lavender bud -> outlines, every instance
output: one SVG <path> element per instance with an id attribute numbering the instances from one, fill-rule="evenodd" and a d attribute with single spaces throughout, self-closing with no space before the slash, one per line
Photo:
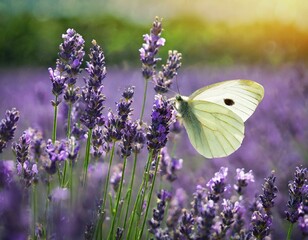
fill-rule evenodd
<path id="1" fill-rule="evenodd" d="M 187 212 L 187 210 L 183 209 L 183 214 L 181 218 L 179 227 L 179 231 L 182 236 L 187 238 L 188 239 L 193 239 L 192 236 L 195 221 L 193 217 L 190 213 Z"/>
<path id="2" fill-rule="evenodd" d="M 37 164 L 30 161 L 29 155 L 29 151 L 31 139 L 27 132 L 24 132 L 22 136 L 20 137 L 19 142 L 20 143 L 15 143 L 13 147 L 13 151 L 15 152 L 17 160 L 17 164 L 16 166 L 18 175 L 20 176 L 20 180 L 23 186 L 25 187 L 29 187 L 35 179 L 35 178 L 38 173 Z"/>
<path id="3" fill-rule="evenodd" d="M 103 104 L 105 100 L 105 96 L 103 93 L 103 85 L 102 81 L 106 75 L 106 71 L 104 58 L 104 54 L 102 50 L 95 40 L 93 40 L 92 45 L 90 57 L 90 62 L 87 62 L 87 67 L 86 69 L 89 75 L 88 79 L 84 79 L 86 84 L 85 88 L 82 92 L 82 98 L 85 105 L 85 110 L 80 119 L 83 124 L 90 129 L 92 129 L 97 125 L 101 125 L 102 111 L 104 108 Z"/>
<path id="4" fill-rule="evenodd" d="M 268 214 L 269 216 L 270 214 L 270 210 L 274 205 L 274 200 L 277 196 L 276 193 L 278 192 L 278 188 L 275 185 L 274 186 L 276 177 L 273 174 L 269 177 L 265 179 L 265 182 L 262 187 L 263 193 L 263 194 L 259 196 L 262 203 L 263 207 Z"/>
<path id="5" fill-rule="evenodd" d="M 234 188 L 239 195 L 242 195 L 243 193 L 244 188 L 247 187 L 248 183 L 250 182 L 254 182 L 254 177 L 251 169 L 249 172 L 245 173 L 243 168 L 241 169 L 237 168 L 239 169 L 236 169 L 236 178 L 237 182 L 238 183 L 234 184 Z"/>
<path id="6" fill-rule="evenodd" d="M 83 51 L 84 45 L 84 40 L 81 35 L 77 33 L 74 29 L 67 29 L 66 34 L 62 34 L 63 42 L 59 47 L 60 50 L 58 54 L 59 58 L 57 61 L 57 69 L 60 71 L 61 75 L 66 75 L 67 81 L 69 85 L 74 85 L 76 82 L 77 76 L 80 72 L 80 67 L 83 61 L 83 58 L 85 54 L 84 49 Z"/>
<path id="7" fill-rule="evenodd" d="M 169 51 L 169 56 L 166 65 L 163 65 L 163 70 L 158 72 L 158 74 L 154 75 L 153 76 L 153 80 L 155 84 L 154 91 L 155 89 L 156 93 L 162 94 L 168 92 L 173 82 L 173 78 L 177 75 L 177 70 L 180 68 L 181 64 L 182 55 L 176 51 Z"/>
<path id="8" fill-rule="evenodd" d="M 66 142 L 62 141 L 61 142 L 57 141 L 53 145 L 52 142 L 50 139 L 47 141 L 46 148 L 46 152 L 48 155 L 50 160 L 50 164 L 49 166 L 45 166 L 46 171 L 50 174 L 52 174 L 56 173 L 57 168 L 56 163 L 59 161 L 65 161 L 68 157 L 69 154 L 67 149 Z"/>
<path id="9" fill-rule="evenodd" d="M 164 217 L 165 210 L 167 201 L 169 201 L 171 198 L 171 194 L 168 192 L 164 190 L 161 190 L 157 195 L 158 200 L 157 201 L 157 207 L 153 209 L 153 216 L 149 222 L 150 229 L 149 231 L 155 235 L 159 229 L 161 224 Z"/>
<path id="10" fill-rule="evenodd" d="M 219 202 L 218 201 L 221 195 L 226 191 L 226 178 L 228 174 L 228 168 L 224 167 L 221 167 L 218 173 L 217 171 L 214 176 L 206 185 L 209 189 L 209 199 L 211 199 L 215 202 Z"/>
<path id="11" fill-rule="evenodd" d="M 123 135 L 122 136 L 120 145 L 121 149 L 121 155 L 122 157 L 126 157 L 130 156 L 133 148 L 133 142 L 135 138 L 137 131 L 137 124 L 134 122 L 126 122 L 125 127 L 122 132 Z"/>
<path id="12" fill-rule="evenodd" d="M 103 81 L 107 74 L 105 64 L 105 58 L 104 53 L 100 46 L 97 44 L 95 40 L 92 40 L 92 48 L 90 48 L 90 52 L 89 56 L 90 58 L 90 62 L 87 62 L 87 66 L 86 70 L 89 74 L 89 78 L 85 80 L 87 85 L 92 87 L 94 88 L 98 88 L 103 85 Z"/>
<path id="13" fill-rule="evenodd" d="M 147 140 L 148 149 L 157 151 L 165 146 L 167 142 L 167 136 L 169 132 L 169 127 L 171 123 L 173 120 L 173 107 L 165 98 L 160 95 L 156 95 L 155 97 L 155 101 L 153 107 L 151 116 L 152 120 L 147 135 Z"/>
<path id="14" fill-rule="evenodd" d="M 145 79 L 149 79 L 154 73 L 157 61 L 161 60 L 160 59 L 155 57 L 157 55 L 159 48 L 165 44 L 165 39 L 160 37 L 162 30 L 162 26 L 161 22 L 162 21 L 157 18 L 156 18 L 151 29 L 150 34 L 147 34 L 143 35 L 144 42 L 142 46 L 143 47 L 139 49 L 140 55 L 140 59 L 142 63 L 142 73 Z"/>
<path id="15" fill-rule="evenodd" d="M 289 200 L 287 206 L 289 211 L 285 211 L 286 217 L 289 222 L 293 223 L 297 222 L 298 219 L 301 215 L 300 209 L 302 202 L 303 204 L 303 199 L 307 199 L 307 175 L 308 173 L 307 168 L 300 167 L 296 167 L 295 173 L 294 176 L 295 176 L 293 181 L 289 183 L 288 188 L 289 186 Z"/>
<path id="16" fill-rule="evenodd" d="M 19 119 L 19 113 L 14 107 L 12 110 L 8 110 L 6 111 L 5 118 L 1 120 L 0 125 L 0 153 L 2 153 L 3 149 L 6 148 L 8 142 L 14 138 L 14 134 L 16 129 L 16 124 Z"/>

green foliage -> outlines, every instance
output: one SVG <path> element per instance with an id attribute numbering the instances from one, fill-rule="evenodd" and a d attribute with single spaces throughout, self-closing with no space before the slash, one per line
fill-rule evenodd
<path id="1" fill-rule="evenodd" d="M 232 26 L 225 23 L 207 23 L 197 18 L 185 17 L 164 20 L 164 27 L 167 31 L 162 34 L 167 40 L 166 45 L 162 50 L 161 57 L 166 58 L 168 49 L 175 49 L 182 52 L 185 65 L 200 64 L 208 64 L 229 65 L 235 63 L 256 63 L 277 65 L 288 62 L 300 61 L 308 62 L 308 36 L 308 32 L 299 29 L 293 25 L 288 25 L 277 22 L 266 22 Z M 85 37 L 87 49 L 93 37 L 99 44 L 103 46 L 109 65 L 120 65 L 139 66 L 139 49 L 142 44 L 142 34 L 148 32 L 149 24 L 131 22 L 126 19 L 109 16 L 86 18 L 64 18 L 40 19 L 28 14 L 10 16 L 0 16 L 0 66 L 4 67 L 25 65 L 32 66 L 53 66 L 56 58 L 54 54 L 58 49 L 58 45 L 62 41 L 59 37 L 68 28 L 73 28 Z"/>

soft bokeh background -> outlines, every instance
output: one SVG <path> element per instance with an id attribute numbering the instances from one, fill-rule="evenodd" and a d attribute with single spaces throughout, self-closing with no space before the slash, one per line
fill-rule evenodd
<path id="1" fill-rule="evenodd" d="M 165 30 L 162 35 L 167 41 L 160 54 L 164 63 L 169 49 L 175 49 L 183 54 L 183 65 L 177 78 L 179 88 L 182 94 L 188 95 L 202 86 L 219 81 L 238 78 L 251 79 L 262 83 L 265 88 L 265 98 L 255 113 L 246 123 L 247 134 L 241 149 L 226 159 L 206 160 L 199 156 L 189 144 L 184 131 L 179 138 L 177 156 L 184 158 L 184 167 L 174 187 L 183 187 L 190 195 L 196 184 L 206 182 L 212 174 L 222 166 L 229 166 L 232 178 L 236 168 L 252 169 L 256 177 L 256 183 L 251 191 L 252 194 L 260 191 L 263 179 L 269 175 L 272 170 L 276 171 L 280 195 L 277 201 L 280 207 L 274 214 L 283 218 L 287 197 L 287 183 L 292 177 L 296 165 L 308 166 L 308 153 L 307 149 L 308 135 L 308 23 L 307 19 L 308 2 L 304 0 L 236 0 L 232 1 L 224 0 L 213 1 L 203 0 L 146 1 L 138 0 L 127 1 L 113 0 L 66 1 L 2 0 L 0 4 L 0 114 L 2 118 L 6 109 L 17 107 L 21 113 L 17 136 L 25 129 L 30 126 L 42 129 L 48 139 L 52 125 L 51 88 L 47 70 L 49 66 L 54 67 L 62 34 L 69 28 L 73 28 L 85 38 L 87 52 L 93 37 L 102 46 L 106 54 L 108 75 L 104 84 L 107 98 L 106 109 L 113 107 L 125 86 L 132 84 L 136 86 L 135 116 L 139 117 L 143 88 L 138 49 L 142 46 L 142 34 L 148 33 L 155 16 L 164 18 L 163 25 Z M 286 222 L 282 220 L 276 222 L 275 239 L 285 236 Z M 149 120 L 154 90 L 149 89 L 146 115 Z M 9 149 L 0 157 L 5 159 L 12 157 Z M 172 89 L 177 92 L 177 86 Z"/>

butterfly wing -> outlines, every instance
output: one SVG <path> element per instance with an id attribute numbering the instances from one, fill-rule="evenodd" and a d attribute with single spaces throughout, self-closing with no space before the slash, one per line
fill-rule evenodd
<path id="1" fill-rule="evenodd" d="M 188 134 L 190 141 L 196 150 L 202 155 L 207 158 L 211 158 L 224 157 L 231 154 L 239 148 L 244 138 L 244 124 L 242 119 L 232 111 L 227 108 L 215 103 L 197 100 L 193 101 L 189 100 L 182 105 L 187 107 L 180 107 L 183 122 Z"/>
<path id="2" fill-rule="evenodd" d="M 259 84 L 253 81 L 249 80 L 230 80 L 210 85 L 200 89 L 193 93 L 189 98 L 191 101 L 200 100 L 211 102 L 220 105 L 229 109 L 239 116 L 244 122 L 252 115 L 255 110 L 257 106 L 263 98 L 264 94 L 264 88 Z"/>

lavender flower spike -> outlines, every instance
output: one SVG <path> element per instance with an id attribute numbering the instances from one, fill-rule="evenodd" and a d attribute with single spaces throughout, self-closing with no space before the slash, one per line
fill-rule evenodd
<path id="1" fill-rule="evenodd" d="M 87 85 L 95 88 L 99 88 L 104 83 L 102 82 L 106 76 L 107 73 L 105 65 L 105 58 L 104 53 L 100 46 L 99 46 L 95 40 L 92 40 L 92 48 L 90 48 L 90 52 L 89 56 L 90 58 L 90 62 L 87 62 L 87 66 L 86 70 L 89 74 L 89 78 L 85 80 Z"/>
<path id="2" fill-rule="evenodd" d="M 74 29 L 67 29 L 66 34 L 62 34 L 63 42 L 59 47 L 60 50 L 58 54 L 59 58 L 57 61 L 57 68 L 60 73 L 66 75 L 68 85 L 74 85 L 76 82 L 77 76 L 80 72 L 80 67 L 82 63 L 85 53 L 83 49 L 84 47 L 84 40 L 81 35 L 77 33 Z"/>
<path id="3" fill-rule="evenodd" d="M 16 124 L 19 119 L 19 113 L 14 107 L 13 109 L 9 111 L 9 110 L 6 111 L 5 118 L 1 120 L 0 125 L 0 153 L 2 153 L 3 149 L 6 147 L 8 142 L 13 139 L 15 130 L 16 130 Z"/>
<path id="4" fill-rule="evenodd" d="M 30 153 L 29 155 L 30 150 L 30 146 L 31 140 L 30 135 L 26 132 L 25 131 L 21 137 L 20 136 L 19 143 L 14 143 L 13 149 L 16 155 L 17 161 L 17 172 L 20 177 L 21 183 L 22 183 L 24 187 L 29 187 L 33 181 L 34 181 L 37 174 L 38 173 L 37 164 L 30 161 Z"/>
<path id="5" fill-rule="evenodd" d="M 167 142 L 167 136 L 169 132 L 169 128 L 171 123 L 174 119 L 173 118 L 173 111 L 174 111 L 173 107 L 165 98 L 160 95 L 156 95 L 155 100 L 153 107 L 151 116 L 152 120 L 151 125 L 149 128 L 147 135 L 147 140 L 148 149 L 154 150 L 157 151 L 165 146 Z"/>
<path id="6" fill-rule="evenodd" d="M 220 200 L 220 195 L 224 193 L 226 190 L 226 178 L 228 174 L 228 168 L 224 167 L 221 167 L 218 173 L 217 171 L 214 176 L 206 185 L 209 189 L 210 190 L 209 195 L 209 199 L 211 199 L 215 202 L 218 202 L 219 198 Z"/>
<path id="7" fill-rule="evenodd" d="M 48 155 L 51 162 L 49 166 L 45 166 L 46 171 L 50 174 L 52 174 L 56 173 L 57 168 L 56 163 L 59 161 L 64 161 L 68 158 L 69 154 L 68 150 L 67 149 L 66 142 L 62 141 L 61 142 L 57 141 L 56 140 L 55 144 L 52 144 L 52 141 L 49 139 L 47 142 L 46 147 L 46 151 Z"/>
<path id="8" fill-rule="evenodd" d="M 295 177 L 293 181 L 289 183 L 289 200 L 287 205 L 289 209 L 289 210 L 285 212 L 287 220 L 292 223 L 293 223 L 297 222 L 299 218 L 302 214 L 300 208 L 303 203 L 305 197 L 307 202 L 307 192 L 308 172 L 307 168 L 299 167 L 297 167 L 295 171 Z"/>
<path id="9" fill-rule="evenodd" d="M 252 170 L 248 171 L 250 172 L 245 173 L 243 168 L 241 169 L 236 169 L 236 178 L 237 182 L 238 183 L 234 184 L 234 189 L 235 189 L 237 193 L 241 195 L 243 193 L 243 189 L 247 186 L 249 182 L 254 182 L 254 175 L 252 174 Z"/>
<path id="10" fill-rule="evenodd" d="M 159 20 L 156 16 L 156 18 L 151 29 L 150 34 L 147 34 L 143 35 L 144 42 L 143 47 L 139 49 L 140 55 L 140 59 L 142 63 L 142 73 L 145 79 L 148 79 L 154 74 L 157 61 L 161 60 L 160 59 L 155 57 L 158 52 L 159 48 L 165 44 L 165 39 L 160 37 L 160 36 L 162 32 L 162 27 L 161 20 Z"/>
<path id="11" fill-rule="evenodd" d="M 177 75 L 177 70 L 181 67 L 181 63 L 182 55 L 176 51 L 169 51 L 169 56 L 166 65 L 163 65 L 163 70 L 158 72 L 158 74 L 154 75 L 153 78 L 155 85 L 154 89 L 156 93 L 160 93 L 160 94 L 168 92 L 169 89 L 172 83 L 173 78 Z"/>
<path id="12" fill-rule="evenodd" d="M 105 100 L 105 96 L 102 92 L 103 88 L 102 80 L 104 79 L 106 74 L 104 56 L 103 52 L 99 45 L 93 39 L 90 57 L 90 62 L 87 63 L 88 67 L 87 70 L 89 74 L 89 78 L 85 80 L 86 86 L 82 93 L 82 97 L 84 102 L 86 106 L 84 113 L 81 117 L 81 121 L 84 125 L 90 129 L 94 129 L 93 128 L 100 123 L 102 116 L 102 111 L 104 108 L 103 104 Z"/>

